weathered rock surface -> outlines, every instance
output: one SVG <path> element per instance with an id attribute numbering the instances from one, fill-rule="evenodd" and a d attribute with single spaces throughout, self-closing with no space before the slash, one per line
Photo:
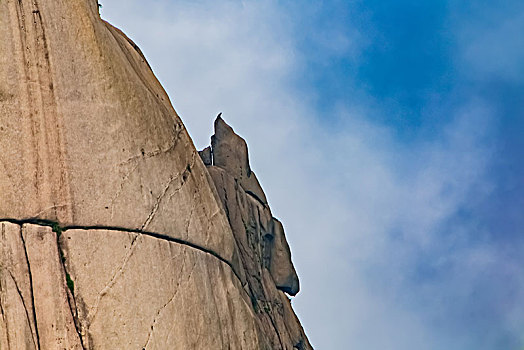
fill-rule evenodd
<path id="1" fill-rule="evenodd" d="M 246 143 L 241 137 L 234 133 L 233 129 L 219 116 L 215 122 L 215 133 L 212 137 L 212 150 L 206 149 L 200 152 L 202 157 L 208 157 L 207 153 L 211 154 L 212 160 L 208 170 L 212 177 L 225 209 L 238 246 L 241 252 L 242 262 L 249 272 L 265 268 L 269 270 L 277 287 L 291 295 L 296 295 L 299 290 L 298 277 L 291 261 L 291 254 L 281 222 L 272 215 L 264 193 L 256 177 L 255 173 L 250 170 Z M 252 190 L 246 190 L 246 186 Z"/>
<path id="2" fill-rule="evenodd" d="M 59 222 L 68 226 L 105 226 L 159 232 L 209 248 L 229 260 L 234 259 L 234 243 L 225 217 L 221 215 L 215 191 L 182 122 L 172 107 L 168 97 L 136 46 L 118 30 L 101 20 L 94 0 L 6 0 L 0 2 L 0 90 L 0 168 L 2 175 L 0 182 L 0 218 L 24 220 L 34 218 Z"/>
<path id="3" fill-rule="evenodd" d="M 250 305 L 250 301 L 229 265 L 209 254 L 187 246 L 141 234 L 118 231 L 96 230 L 68 230 L 61 237 L 66 266 L 75 284 L 74 292 L 82 337 L 87 348 L 102 349 L 114 349 L 116 344 L 123 349 L 257 349 L 263 342 L 263 335 L 258 332 L 256 319 Z"/>
<path id="4" fill-rule="evenodd" d="M 0 231 L 1 235 L 0 240 L 1 253 L 0 274 L 0 349 L 38 349 L 39 347 L 32 293 L 32 282 L 29 273 L 28 259 L 23 241 L 21 227 L 15 224 L 4 222 L 0 224 Z"/>
<path id="5" fill-rule="evenodd" d="M 82 349 L 81 339 L 76 329 L 71 304 L 71 294 L 67 287 L 66 278 L 57 243 L 56 232 L 52 231 L 51 227 L 27 224 L 23 226 L 6 222 L 0 222 L 2 243 L 2 262 L 0 272 L 0 303 L 1 307 L 0 332 L 0 345 L 2 349 Z"/>
<path id="6" fill-rule="evenodd" d="M 0 4 L 0 349 L 307 349 L 311 348 L 286 294 L 295 295 L 300 288 L 282 226 L 271 214 L 265 195 L 249 164 L 246 143 L 219 117 L 211 147 L 199 154 L 165 93 L 137 46 L 120 31 L 100 19 L 95 0 L 5 0 Z"/>
<path id="7" fill-rule="evenodd" d="M 80 337 L 76 330 L 73 315 L 71 290 L 67 289 L 66 275 L 62 263 L 57 241 L 57 234 L 50 227 L 28 224 L 21 227 L 30 270 L 34 308 L 38 330 L 40 348 L 45 349 L 59 348 L 68 349 L 82 349 Z"/>
<path id="8" fill-rule="evenodd" d="M 229 263 L 204 250 L 147 233 L 102 229 L 63 229 L 43 225 L 0 222 L 2 258 L 0 272 L 0 345 L 2 349 L 305 349 L 311 348 L 285 294 L 276 287 L 269 271 L 265 268 L 249 271 L 248 281 L 244 286 Z M 252 285 L 251 279 L 256 275 L 257 285 Z"/>
<path id="9" fill-rule="evenodd" d="M 300 349 L 311 348 L 284 292 L 295 296 L 299 291 L 299 283 L 297 274 L 291 260 L 291 254 L 281 222 L 272 216 L 263 191 L 249 165 L 246 142 L 234 132 L 219 115 L 215 122 L 215 133 L 212 137 L 211 152 L 207 148 L 200 153 L 208 164 L 208 170 L 212 177 L 221 199 L 239 249 L 242 264 L 246 271 L 246 288 L 266 334 L 271 334 L 271 329 L 277 329 L 276 335 L 281 339 L 271 339 L 273 348 L 278 348 L 279 344 L 291 344 Z M 248 191 L 243 186 L 248 186 L 252 190 Z M 207 159 L 211 153 L 211 162 Z"/>

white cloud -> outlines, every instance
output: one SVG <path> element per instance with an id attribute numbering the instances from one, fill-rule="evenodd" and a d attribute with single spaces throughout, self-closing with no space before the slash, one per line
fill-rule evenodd
<path id="1" fill-rule="evenodd" d="M 465 102 L 462 110 L 456 111 L 451 123 L 434 134 L 429 141 L 400 142 L 388 128 L 370 121 L 368 106 L 340 107 L 336 129 L 310 104 L 316 92 L 298 92 L 290 82 L 299 74 L 304 74 L 304 61 L 294 43 L 292 14 L 283 12 L 276 1 L 157 1 L 117 0 L 104 2 L 103 15 L 130 35 L 141 47 L 166 88 L 198 148 L 208 145 L 214 116 L 222 110 L 225 118 L 248 142 L 252 164 L 267 193 L 275 215 L 283 220 L 302 285 L 302 292 L 292 301 L 313 344 L 321 349 L 466 349 L 471 339 L 451 334 L 435 322 L 453 306 L 438 298 L 466 298 L 485 268 L 498 264 L 500 259 L 480 238 L 475 245 L 469 244 L 470 227 L 452 227 L 454 234 L 443 235 L 441 230 L 462 206 L 491 190 L 485 172 L 491 153 L 485 140 L 491 124 L 489 108 L 474 100 Z M 410 276 L 421 260 L 437 269 L 449 269 L 447 278 L 417 285 Z M 522 324 L 519 312 L 508 316 L 508 324 L 515 328 Z M 350 46 L 351 39 L 335 35 L 336 42 Z M 420 306 L 432 293 L 436 299 Z"/>

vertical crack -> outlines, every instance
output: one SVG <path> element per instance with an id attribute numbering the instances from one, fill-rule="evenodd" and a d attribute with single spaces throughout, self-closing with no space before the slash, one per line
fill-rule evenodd
<path id="1" fill-rule="evenodd" d="M 73 318 L 73 323 L 77 334 L 79 338 L 82 349 L 86 349 L 83 337 L 80 330 L 80 322 L 78 318 L 78 314 L 75 296 L 74 295 L 74 288 L 69 287 L 72 282 L 65 266 L 65 260 L 63 252 L 59 241 L 62 230 L 59 226 L 54 226 L 53 230 L 56 234 L 58 254 L 59 258 L 59 263 L 62 269 L 62 271 L 66 280 L 66 292 L 70 311 Z"/>
<path id="2" fill-rule="evenodd" d="M 19 232 L 23 246 L 25 256 L 27 264 L 29 277 L 30 287 L 30 291 L 32 302 L 33 307 L 32 308 L 34 321 L 36 338 L 37 342 L 37 349 L 40 349 L 40 340 L 38 330 L 38 323 L 36 313 L 36 308 L 34 296 L 33 282 L 33 278 L 32 276 L 30 263 L 28 255 L 25 241 L 23 235 L 23 228 L 24 227 L 20 226 Z"/>
<path id="3" fill-rule="evenodd" d="M 269 313 L 267 313 L 273 327 L 278 338 L 281 348 L 281 349 L 285 349 L 285 348 L 282 341 L 279 330 L 278 329 L 272 316 L 273 315 L 269 315 Z"/>
<path id="4" fill-rule="evenodd" d="M 8 271 L 9 275 L 11 278 L 15 286 L 15 288 L 19 297 L 22 302 L 26 316 L 27 321 L 31 330 L 31 326 L 30 315 L 24 298 L 16 280 L 11 271 Z M 38 348 L 34 337 L 32 337 L 35 348 Z M 3 313 L 3 308 L 2 310 L 2 315 Z M 34 306 L 33 304 L 33 308 L 34 310 Z M 8 331 L 8 335 L 9 337 L 9 333 Z"/>

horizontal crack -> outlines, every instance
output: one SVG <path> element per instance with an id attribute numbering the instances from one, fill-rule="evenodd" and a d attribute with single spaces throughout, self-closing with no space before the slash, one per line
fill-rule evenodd
<path id="1" fill-rule="evenodd" d="M 105 226 L 61 226 L 56 222 L 47 220 L 33 219 L 22 220 L 12 219 L 0 219 L 0 222 L 10 222 L 18 225 L 31 224 L 50 227 L 54 230 L 60 230 L 61 232 L 65 232 L 69 230 L 97 230 L 116 231 L 139 234 L 187 246 L 189 247 L 211 255 L 229 266 L 239 281 L 241 281 L 240 277 L 233 267 L 232 263 L 227 260 L 214 251 L 191 242 L 159 233 L 140 230 L 141 229 L 132 229 L 119 227 Z"/>

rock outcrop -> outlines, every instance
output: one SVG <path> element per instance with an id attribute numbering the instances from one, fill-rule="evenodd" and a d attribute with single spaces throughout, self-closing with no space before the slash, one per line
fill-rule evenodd
<path id="1" fill-rule="evenodd" d="M 246 144 L 220 118 L 217 122 L 211 148 L 202 153 L 202 161 L 180 119 L 138 47 L 120 31 L 99 18 L 96 0 L 0 0 L 0 304 L 0 349 L 309 349 L 309 344 L 285 294 L 297 294 L 298 283 L 281 223 L 272 217 L 260 184 L 249 168 Z"/>
<path id="2" fill-rule="evenodd" d="M 239 250 L 242 264 L 246 273 L 246 290 L 252 301 L 253 307 L 262 323 L 264 333 L 277 335 L 272 341 L 272 348 L 278 348 L 282 344 L 292 344 L 299 349 L 308 349 L 310 346 L 285 294 L 296 295 L 299 291 L 299 283 L 297 274 L 291 260 L 291 255 L 281 222 L 272 216 L 266 197 L 254 173 L 250 168 L 246 143 L 219 115 L 215 122 L 215 133 L 211 139 L 213 145 L 199 152 L 214 182 L 223 205 Z"/>

